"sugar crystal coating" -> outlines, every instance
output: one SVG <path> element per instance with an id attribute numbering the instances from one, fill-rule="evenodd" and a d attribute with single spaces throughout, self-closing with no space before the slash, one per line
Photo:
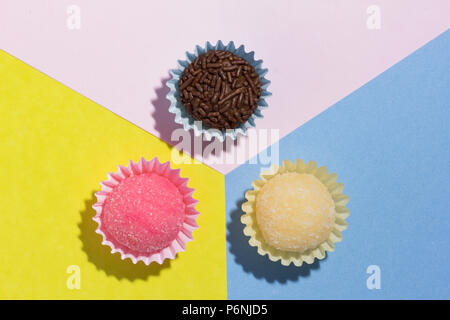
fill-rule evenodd
<path id="1" fill-rule="evenodd" d="M 327 188 L 313 175 L 290 172 L 277 175 L 268 181 L 257 194 L 256 203 L 256 219 L 265 241 L 272 246 L 280 250 L 300 252 L 315 248 L 327 239 L 335 224 L 335 207 L 334 202 Z"/>
<path id="2" fill-rule="evenodd" d="M 120 244 L 138 252 L 147 253 L 152 253 L 168 247 L 175 238 L 182 227 L 185 213 L 185 205 L 183 201 L 183 197 L 177 187 L 167 178 L 154 173 L 146 173 L 129 177 L 121 181 L 108 196 L 105 201 L 101 218 L 103 225 L 108 233 Z"/>

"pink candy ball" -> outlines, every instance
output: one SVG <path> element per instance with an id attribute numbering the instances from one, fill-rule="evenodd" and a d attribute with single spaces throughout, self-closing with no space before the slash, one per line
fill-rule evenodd
<path id="1" fill-rule="evenodd" d="M 185 212 L 185 206 L 182 195 L 176 186 L 167 178 L 154 173 L 146 173 L 129 177 L 120 182 L 107 197 L 104 204 L 101 220 L 106 231 L 120 244 L 134 251 L 145 253 L 154 253 L 169 246 L 182 228 Z"/>

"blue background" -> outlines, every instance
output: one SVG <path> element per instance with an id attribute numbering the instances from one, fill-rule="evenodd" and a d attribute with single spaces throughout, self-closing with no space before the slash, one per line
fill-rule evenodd
<path id="1" fill-rule="evenodd" d="M 226 175 L 227 265 L 228 299 L 379 299 L 450 298 L 450 78 L 450 31 L 447 31 L 373 80 L 279 141 L 280 159 L 316 160 L 319 166 L 324 165 L 338 174 L 338 181 L 345 184 L 344 193 L 349 196 L 349 228 L 343 232 L 343 241 L 336 244 L 336 250 L 328 255 L 326 259 L 311 265 L 285 267 L 257 254 L 256 248 L 249 246 L 240 221 L 241 207 L 246 190 L 251 189 L 251 182 L 259 177 L 260 165 L 245 164 Z M 381 269 L 381 290 L 369 290 L 366 286 L 367 275 L 366 270 L 369 265 L 378 265 Z"/>

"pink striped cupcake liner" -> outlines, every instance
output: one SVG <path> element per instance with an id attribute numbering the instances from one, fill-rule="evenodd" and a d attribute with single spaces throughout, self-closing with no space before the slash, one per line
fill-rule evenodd
<path id="1" fill-rule="evenodd" d="M 112 254 L 119 252 L 122 260 L 129 258 L 135 264 L 141 260 L 147 265 L 153 262 L 161 264 L 167 259 L 174 259 L 179 251 L 185 251 L 186 243 L 193 240 L 192 232 L 199 227 L 196 222 L 199 212 L 194 208 L 198 202 L 192 196 L 194 189 L 187 187 L 188 178 L 180 178 L 180 169 L 170 169 L 170 162 L 160 163 L 156 157 L 149 161 L 142 158 L 136 164 L 131 159 L 127 167 L 119 166 L 117 172 L 112 172 L 108 173 L 107 180 L 100 183 L 102 189 L 94 194 L 98 200 L 93 206 L 97 214 L 92 219 L 99 224 L 95 232 L 103 236 L 102 245 L 109 246 Z M 102 218 L 103 208 L 106 200 L 115 187 L 122 181 L 129 177 L 139 175 L 146 173 L 154 173 L 167 178 L 171 182 L 176 186 L 183 197 L 183 201 L 185 205 L 185 215 L 181 229 L 174 240 L 167 247 L 155 252 L 148 253 L 135 251 L 125 246 L 114 239 L 102 225 Z"/>

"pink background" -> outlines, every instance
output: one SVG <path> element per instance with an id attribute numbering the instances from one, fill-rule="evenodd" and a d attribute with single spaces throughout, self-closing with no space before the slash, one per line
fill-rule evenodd
<path id="1" fill-rule="evenodd" d="M 269 108 L 263 111 L 264 118 L 256 121 L 257 128 L 277 128 L 281 138 L 385 70 L 444 31 L 449 27 L 450 1 L 443 0 L 425 1 L 412 0 L 344 1 L 329 0 L 323 1 L 157 1 L 74 1 L 19 1 L 7 0 L 0 3 L 0 49 L 4 50 L 131 122 L 170 143 L 170 133 L 177 127 L 167 109 L 170 103 L 164 98 L 167 91 L 162 83 L 169 78 L 168 70 L 176 67 L 176 61 L 185 57 L 185 51 L 193 51 L 196 44 L 204 45 L 207 40 L 212 42 L 233 40 L 237 45 L 244 44 L 248 50 L 255 50 L 255 58 L 264 60 L 263 67 L 270 69 L 266 77 L 273 82 L 268 88 L 274 95 L 268 99 Z M 67 8 L 72 3 L 81 8 L 81 30 L 71 30 L 66 26 Z M 381 30 L 369 30 L 366 25 L 368 5 L 377 4 L 381 10 Z M 276 141 L 259 142 L 258 148 L 246 148 L 248 138 L 241 139 L 235 148 L 245 149 L 247 156 L 242 162 Z M 202 160 L 224 174 L 240 164 L 217 164 L 218 158 L 211 156 Z"/>

